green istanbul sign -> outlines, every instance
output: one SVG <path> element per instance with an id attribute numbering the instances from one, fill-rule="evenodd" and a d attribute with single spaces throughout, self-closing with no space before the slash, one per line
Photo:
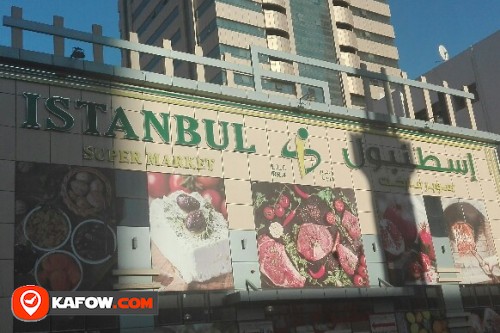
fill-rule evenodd
<path id="1" fill-rule="evenodd" d="M 116 132 L 122 132 L 125 139 L 148 142 L 154 142 L 153 131 L 160 137 L 161 143 L 188 146 L 199 146 L 203 140 L 210 148 L 217 150 L 225 150 L 234 139 L 234 151 L 245 153 L 256 153 L 255 145 L 246 146 L 244 142 L 244 125 L 240 123 L 232 123 L 224 121 L 216 121 L 209 119 L 203 119 L 199 120 L 185 115 L 171 115 L 167 113 L 156 113 L 146 110 L 142 110 L 143 125 L 141 129 L 134 128 L 128 118 L 124 109 L 120 106 L 114 110 L 111 122 L 100 127 L 97 120 L 99 113 L 104 113 L 108 111 L 107 105 L 86 101 L 78 100 L 74 102 L 74 107 L 83 111 L 85 115 L 85 121 L 86 127 L 82 133 L 86 135 L 116 138 Z M 43 122 L 45 130 L 64 132 L 70 131 L 75 126 L 75 120 L 69 112 L 71 100 L 67 98 L 54 96 L 46 99 L 45 108 L 49 115 Z M 38 108 L 41 95 L 34 93 L 23 93 L 26 103 L 26 118 L 21 127 L 31 129 L 41 129 L 42 125 L 38 122 L 39 112 Z M 175 140 L 171 143 L 169 127 L 171 121 L 175 122 L 176 134 Z M 221 137 L 218 143 L 215 137 L 218 131 Z M 202 139 L 200 130 L 203 126 L 205 135 Z"/>

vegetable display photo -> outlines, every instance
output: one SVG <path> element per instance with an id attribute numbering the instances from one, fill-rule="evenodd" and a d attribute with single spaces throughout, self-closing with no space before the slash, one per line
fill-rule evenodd
<path id="1" fill-rule="evenodd" d="M 379 235 L 388 265 L 389 279 L 390 283 L 397 286 L 408 284 L 437 284 L 436 261 L 436 255 L 425 209 L 423 197 L 400 194 L 378 193 L 376 199 L 379 215 L 378 223 Z"/>
<path id="2" fill-rule="evenodd" d="M 361 240 L 361 232 L 353 190 L 349 189 L 329 188 L 288 184 L 253 182 L 252 187 L 254 211 L 261 276 L 263 288 L 294 288 L 335 286 L 339 287 L 350 286 L 368 286 L 368 273 Z"/>
<path id="3" fill-rule="evenodd" d="M 153 268 L 160 269 L 160 275 L 154 279 L 162 284 L 161 290 L 169 291 L 229 289 L 233 287 L 232 272 L 229 244 L 229 235 L 223 178 L 156 173 L 147 173 L 152 245 L 151 246 Z"/>
<path id="4" fill-rule="evenodd" d="M 111 290 L 113 282 L 111 271 L 116 262 L 117 241 L 116 236 L 116 219 L 114 185 L 114 175 L 112 170 L 49 164 L 18 162 L 16 166 L 16 193 L 15 197 L 16 217 L 14 263 L 16 285 L 38 284 L 50 291 L 95 290 Z"/>

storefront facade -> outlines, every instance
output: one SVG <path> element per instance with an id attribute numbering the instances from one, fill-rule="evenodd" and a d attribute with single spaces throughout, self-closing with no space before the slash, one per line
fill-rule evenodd
<path id="1" fill-rule="evenodd" d="M 475 309 L 498 311 L 500 208 L 498 204 L 500 179 L 495 145 L 478 140 L 433 135 L 419 130 L 384 128 L 364 122 L 275 109 L 242 99 L 239 103 L 200 97 L 194 93 L 174 93 L 162 88 L 148 88 L 86 76 L 62 75 L 33 66 L 2 66 L 0 84 L 2 148 L 0 152 L 2 219 L 2 278 L 7 288 L 1 303 L 6 305 L 13 287 L 34 283 L 52 290 L 110 290 L 155 289 L 160 293 L 160 315 L 154 318 L 50 318 L 33 325 L 12 320 L 14 332 L 61 330 L 139 331 L 141 325 L 179 332 L 189 328 L 196 331 L 249 332 L 379 332 L 448 331 L 449 314 Z M 489 304 L 465 297 L 466 284 L 484 291 Z"/>

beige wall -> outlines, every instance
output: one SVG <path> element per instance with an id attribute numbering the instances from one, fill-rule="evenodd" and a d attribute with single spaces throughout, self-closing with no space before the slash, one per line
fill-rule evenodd
<path id="1" fill-rule="evenodd" d="M 363 235 L 377 235 L 377 212 L 372 199 L 375 193 L 406 193 L 479 200 L 484 202 L 488 220 L 494 242 L 500 247 L 500 214 L 498 185 L 494 183 L 495 174 L 488 167 L 486 151 L 495 149 L 472 143 L 461 143 L 450 138 L 438 139 L 424 137 L 417 133 L 402 134 L 398 137 L 376 133 L 363 133 L 361 125 L 344 125 L 340 123 L 311 121 L 273 113 L 262 113 L 254 110 L 204 103 L 181 99 L 117 90 L 111 95 L 105 90 L 90 91 L 77 89 L 68 83 L 66 87 L 49 83 L 41 84 L 0 78 L 0 103 L 4 106 L 0 121 L 0 136 L 5 144 L 0 147 L 0 171 L 2 175 L 0 182 L 0 242 L 5 250 L 0 252 L 0 266 L 2 272 L 11 272 L 0 277 L 1 287 L 0 302 L 7 303 L 13 288 L 13 240 L 15 215 L 14 194 L 15 162 L 20 161 L 78 165 L 117 169 L 192 174 L 192 170 L 136 163 L 102 162 L 82 159 L 82 146 L 89 145 L 105 148 L 138 152 L 142 156 L 146 153 L 176 154 L 209 158 L 215 160 L 213 171 L 201 170 L 193 174 L 225 178 L 230 230 L 254 230 L 253 209 L 251 198 L 250 182 L 259 181 L 347 188 L 354 188 Z M 142 117 L 139 110 L 146 109 L 156 113 L 165 112 L 190 116 L 198 120 L 211 119 L 244 124 L 245 145 L 255 145 L 256 152 L 251 154 L 234 151 L 234 139 L 225 151 L 212 150 L 202 142 L 197 148 L 162 144 L 158 135 L 154 135 L 154 143 L 126 140 L 119 131 L 115 139 L 85 136 L 80 133 L 86 125 L 82 110 L 74 110 L 73 102 L 80 99 L 106 103 L 111 110 L 123 106 L 132 125 L 140 136 L 142 132 Z M 477 181 L 471 181 L 470 174 L 463 175 L 419 170 L 409 173 L 401 172 L 411 183 L 453 185 L 453 191 L 444 191 L 440 193 L 425 187 L 408 189 L 381 185 L 380 178 L 391 177 L 391 170 L 387 168 L 377 171 L 368 165 L 358 170 L 347 168 L 342 156 L 342 150 L 346 149 L 353 157 L 356 137 L 362 139 L 364 147 L 374 146 L 382 150 L 382 159 L 388 159 L 388 151 L 394 150 L 401 159 L 401 145 L 406 144 L 412 149 L 421 148 L 426 155 L 433 155 L 443 161 L 450 159 L 464 159 L 468 153 L 472 154 L 476 171 Z M 71 99 L 70 113 L 76 118 L 75 127 L 68 133 L 63 133 L 20 128 L 25 116 L 23 92 L 40 93 L 42 97 L 39 106 L 39 120 L 41 124 L 49 116 L 42 103 L 48 96 L 63 96 Z M 320 154 L 323 159 L 318 168 L 303 177 L 299 174 L 297 160 L 281 157 L 281 149 L 285 143 L 294 139 L 299 128 L 307 128 L 309 135 L 306 145 Z M 112 112 L 98 115 L 101 129 L 110 122 Z M 272 173 L 272 164 L 282 165 L 287 174 L 281 177 Z M 176 128 L 171 122 L 171 137 L 175 140 Z M 325 178 L 323 174 L 332 174 L 333 178 Z M 3 318 L 11 318 L 5 313 L 1 313 Z"/>

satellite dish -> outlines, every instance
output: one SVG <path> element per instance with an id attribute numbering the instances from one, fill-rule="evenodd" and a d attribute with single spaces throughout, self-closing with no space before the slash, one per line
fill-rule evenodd
<path id="1" fill-rule="evenodd" d="M 438 49 L 439 53 L 440 56 L 443 61 L 445 61 L 449 60 L 449 54 L 445 46 L 443 45 L 439 45 Z"/>

